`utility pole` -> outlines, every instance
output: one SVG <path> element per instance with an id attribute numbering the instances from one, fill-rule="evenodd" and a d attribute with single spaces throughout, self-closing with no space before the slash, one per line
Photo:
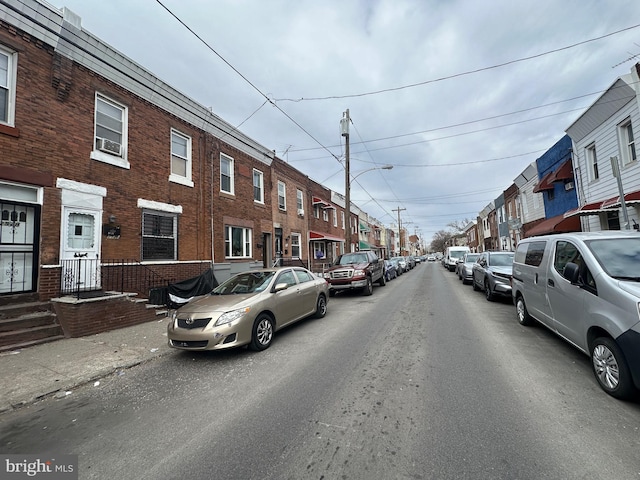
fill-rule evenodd
<path id="1" fill-rule="evenodd" d="M 397 209 L 392 209 L 392 211 L 397 212 L 398 212 L 398 235 L 399 247 L 399 251 L 398 255 L 402 255 L 402 242 L 401 229 L 401 225 L 400 212 L 406 210 L 406 208 L 400 208 L 399 205 Z"/>
<path id="2" fill-rule="evenodd" d="M 341 130 L 341 134 L 345 139 L 345 215 L 346 219 L 345 230 L 345 253 L 351 253 L 351 223 L 350 200 L 350 174 L 349 141 L 349 124 L 350 120 L 349 115 L 349 108 L 344 113 L 340 122 Z"/>

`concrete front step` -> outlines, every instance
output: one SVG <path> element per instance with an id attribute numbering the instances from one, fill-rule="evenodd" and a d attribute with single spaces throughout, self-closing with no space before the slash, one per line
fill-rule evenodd
<path id="1" fill-rule="evenodd" d="M 18 329 L 0 333 L 0 351 L 9 350 L 20 348 L 19 345 L 29 342 L 37 342 L 50 341 L 49 339 L 53 337 L 64 337 L 62 329 L 59 324 L 50 324 L 41 326 Z"/>
<path id="2" fill-rule="evenodd" d="M 4 318 L 0 317 L 0 333 L 26 329 L 43 326 L 56 324 L 56 315 L 50 311 L 37 311 L 23 314 L 9 318 Z"/>

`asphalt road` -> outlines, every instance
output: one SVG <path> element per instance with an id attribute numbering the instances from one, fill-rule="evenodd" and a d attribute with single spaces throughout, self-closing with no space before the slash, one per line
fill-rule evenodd
<path id="1" fill-rule="evenodd" d="M 600 390 L 591 374 L 588 358 L 540 327 L 524 328 L 517 323 L 511 302 L 490 302 L 436 263 L 426 263 L 382 287 L 375 286 L 373 296 L 341 295 L 331 299 L 326 318 L 306 320 L 278 334 L 271 348 L 258 354 L 242 349 L 226 352 L 192 353 L 176 352 L 81 389 L 64 399 L 51 398 L 0 417 L 0 453 L 78 453 L 81 479 L 636 479 L 640 478 L 640 404 L 617 401 Z"/>

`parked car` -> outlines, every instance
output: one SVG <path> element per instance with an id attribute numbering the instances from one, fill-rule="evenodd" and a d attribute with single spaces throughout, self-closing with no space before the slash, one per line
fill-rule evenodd
<path id="1" fill-rule="evenodd" d="M 373 292 L 373 283 L 377 283 L 381 286 L 385 286 L 386 281 L 384 273 L 384 261 L 380 259 L 373 251 L 367 250 L 363 250 L 353 253 L 346 253 L 338 256 L 335 261 L 324 273 L 324 277 L 329 284 L 329 294 L 332 296 L 339 291 L 360 289 L 364 295 L 371 295 Z"/>
<path id="2" fill-rule="evenodd" d="M 473 253 L 469 252 L 464 254 L 461 260 L 457 263 L 456 270 L 458 277 L 462 282 L 464 284 L 470 283 L 473 278 L 473 265 L 480 256 L 480 253 Z"/>
<path id="3" fill-rule="evenodd" d="M 387 282 L 392 280 L 396 278 L 398 274 L 397 273 L 396 267 L 394 263 L 389 260 L 384 260 L 385 268 L 385 278 Z"/>
<path id="4" fill-rule="evenodd" d="M 472 266 L 472 284 L 474 290 L 484 290 L 487 301 L 492 301 L 498 296 L 507 297 L 511 298 L 511 281 L 514 252 L 502 251 L 489 251 L 480 253 L 480 256 Z"/>
<path id="5" fill-rule="evenodd" d="M 434 255 L 428 255 L 427 258 L 427 262 L 435 262 L 436 260 L 436 256 Z"/>
<path id="6" fill-rule="evenodd" d="M 416 265 L 417 264 L 414 256 L 409 255 L 409 256 L 404 257 L 406 258 L 407 265 L 409 270 L 412 270 Z"/>
<path id="7" fill-rule="evenodd" d="M 404 256 L 395 256 L 397 257 L 392 257 L 390 260 L 395 263 L 396 263 L 396 267 L 400 274 L 405 273 L 408 269 L 407 262 Z"/>
<path id="8" fill-rule="evenodd" d="M 450 246 L 446 248 L 446 249 L 443 261 L 443 265 L 451 272 L 455 271 L 457 261 L 464 255 L 464 253 L 470 252 L 470 248 L 466 246 Z"/>
<path id="9" fill-rule="evenodd" d="M 283 268 L 253 270 L 235 275 L 216 287 L 209 294 L 189 302 L 174 312 L 168 325 L 168 343 L 170 347 L 187 350 L 212 350 L 233 348 L 248 344 L 251 349 L 258 351 L 268 348 L 272 342 L 274 333 L 287 325 L 312 315 L 321 318 L 326 315 L 329 293 L 328 283 L 302 267 L 281 267 Z"/>
<path id="10" fill-rule="evenodd" d="M 518 243 L 513 264 L 513 297 L 519 323 L 526 326 L 538 322 L 566 340 L 591 358 L 592 370 L 599 385 L 607 393 L 622 400 L 637 397 L 640 385 L 640 233 L 625 231 L 600 231 L 561 234 L 527 238 Z"/>

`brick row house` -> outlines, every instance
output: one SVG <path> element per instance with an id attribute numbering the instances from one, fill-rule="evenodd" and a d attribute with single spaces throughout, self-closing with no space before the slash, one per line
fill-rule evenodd
<path id="1" fill-rule="evenodd" d="M 78 336 L 147 320 L 153 315 L 132 300 L 129 292 L 148 296 L 151 287 L 197 276 L 211 268 L 219 282 L 239 271 L 293 261 L 318 270 L 344 250 L 345 223 L 344 204 L 332 200 L 336 195 L 275 156 L 272 152 L 81 28 L 81 19 L 67 9 L 58 10 L 39 0 L 9 0 L 0 5 L 0 251 L 0 350 L 14 331 L 27 329 L 24 323 L 12 323 L 11 305 L 38 304 L 33 308 L 55 310 L 57 317 L 56 335 Z M 108 308 L 98 308 L 94 298 L 81 292 L 120 291 Z M 355 213 L 350 222 L 359 225 Z"/>

